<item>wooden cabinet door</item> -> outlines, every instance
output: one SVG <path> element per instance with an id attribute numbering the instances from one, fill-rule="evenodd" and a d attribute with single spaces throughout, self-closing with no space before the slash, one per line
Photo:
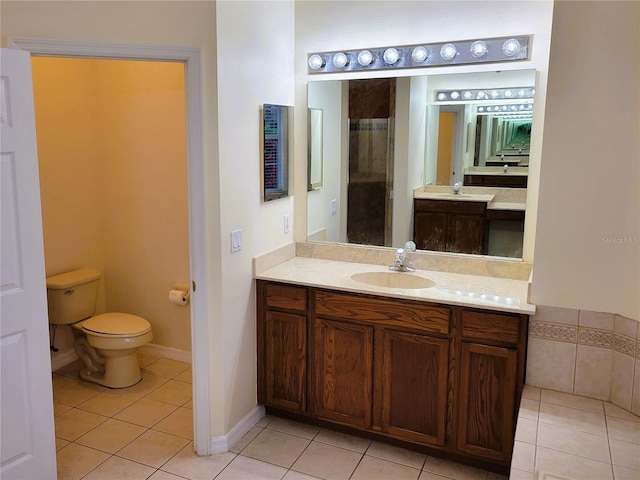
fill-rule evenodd
<path id="1" fill-rule="evenodd" d="M 371 326 L 351 324 L 346 322 L 317 319 L 315 325 L 315 413 L 318 417 L 363 428 L 370 428 L 372 416 L 373 331 Z"/>
<path id="2" fill-rule="evenodd" d="M 457 449 L 468 454 L 500 462 L 506 465 L 510 463 L 514 430 L 514 399 L 516 395 L 517 351 L 505 348 L 489 346 L 466 342 L 461 343 L 461 359 L 459 383 L 458 434 Z"/>
<path id="3" fill-rule="evenodd" d="M 451 214 L 448 219 L 447 232 L 447 251 L 457 253 L 462 253 L 479 254 L 483 253 L 483 245 L 485 225 L 484 216 L 478 215 L 473 215 Z"/>
<path id="4" fill-rule="evenodd" d="M 266 311 L 265 333 L 265 372 L 266 378 L 264 383 L 265 395 L 265 400 L 268 405 L 298 412 L 306 412 L 306 358 L 307 354 L 306 341 L 306 316 L 291 314 L 275 311 Z"/>
<path id="5" fill-rule="evenodd" d="M 383 350 L 382 355 L 383 375 L 381 386 L 383 390 L 382 399 L 382 427 L 383 431 L 397 437 L 425 444 L 443 446 L 445 442 L 445 433 L 447 401 L 448 355 L 448 340 L 421 335 L 385 329 L 383 333 Z"/>
<path id="6" fill-rule="evenodd" d="M 414 241 L 418 249 L 438 251 L 446 251 L 447 245 L 447 213 L 437 213 L 416 211 L 414 217 Z"/>

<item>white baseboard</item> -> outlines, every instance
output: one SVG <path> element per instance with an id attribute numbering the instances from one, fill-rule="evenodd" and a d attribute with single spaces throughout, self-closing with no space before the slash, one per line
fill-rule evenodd
<path id="1" fill-rule="evenodd" d="M 170 347 L 154 344 L 148 344 L 140 348 L 140 351 L 144 353 L 161 356 L 167 358 L 184 362 L 188 363 L 192 363 L 192 352 Z"/>
<path id="2" fill-rule="evenodd" d="M 78 357 L 74 349 L 72 348 L 65 351 L 51 352 L 51 368 L 52 372 L 53 372 L 73 362 L 78 359 Z"/>
<path id="3" fill-rule="evenodd" d="M 213 454 L 228 452 L 256 423 L 265 416 L 265 408 L 259 404 L 254 409 L 229 431 L 226 435 L 218 437 L 213 437 L 210 442 L 210 453 Z"/>

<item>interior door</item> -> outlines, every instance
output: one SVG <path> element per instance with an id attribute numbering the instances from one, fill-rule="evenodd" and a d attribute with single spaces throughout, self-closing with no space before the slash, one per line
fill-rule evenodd
<path id="1" fill-rule="evenodd" d="M 46 290 L 34 111 L 30 59 L 30 54 L 25 51 L 2 49 L 0 53 L 0 127 L 2 140 L 0 158 L 1 203 L 0 336 L 1 383 L 1 458 L 0 475 L 3 480 L 16 479 L 56 479 L 56 464 L 50 357 L 48 345 Z"/>

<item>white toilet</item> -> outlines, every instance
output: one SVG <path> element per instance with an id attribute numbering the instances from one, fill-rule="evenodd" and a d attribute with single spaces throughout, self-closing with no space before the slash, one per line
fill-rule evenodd
<path id="1" fill-rule="evenodd" d="M 111 388 L 124 388 L 135 384 L 141 380 L 141 374 L 135 350 L 153 340 L 151 326 L 147 320 L 139 316 L 123 313 L 105 313 L 94 316 L 100 276 L 100 272 L 94 269 L 84 268 L 52 276 L 47 278 L 47 295 L 49 314 L 49 323 L 55 325 L 70 325 L 74 333 L 74 348 L 79 357 L 86 363 L 80 374 L 80 378 Z"/>

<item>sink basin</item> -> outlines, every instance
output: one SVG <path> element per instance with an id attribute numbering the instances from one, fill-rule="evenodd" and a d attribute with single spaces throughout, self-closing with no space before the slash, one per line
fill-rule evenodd
<path id="1" fill-rule="evenodd" d="M 403 272 L 364 272 L 352 275 L 351 278 L 355 281 L 369 285 L 381 287 L 404 289 L 422 289 L 434 286 L 435 282 L 423 277 Z"/>

